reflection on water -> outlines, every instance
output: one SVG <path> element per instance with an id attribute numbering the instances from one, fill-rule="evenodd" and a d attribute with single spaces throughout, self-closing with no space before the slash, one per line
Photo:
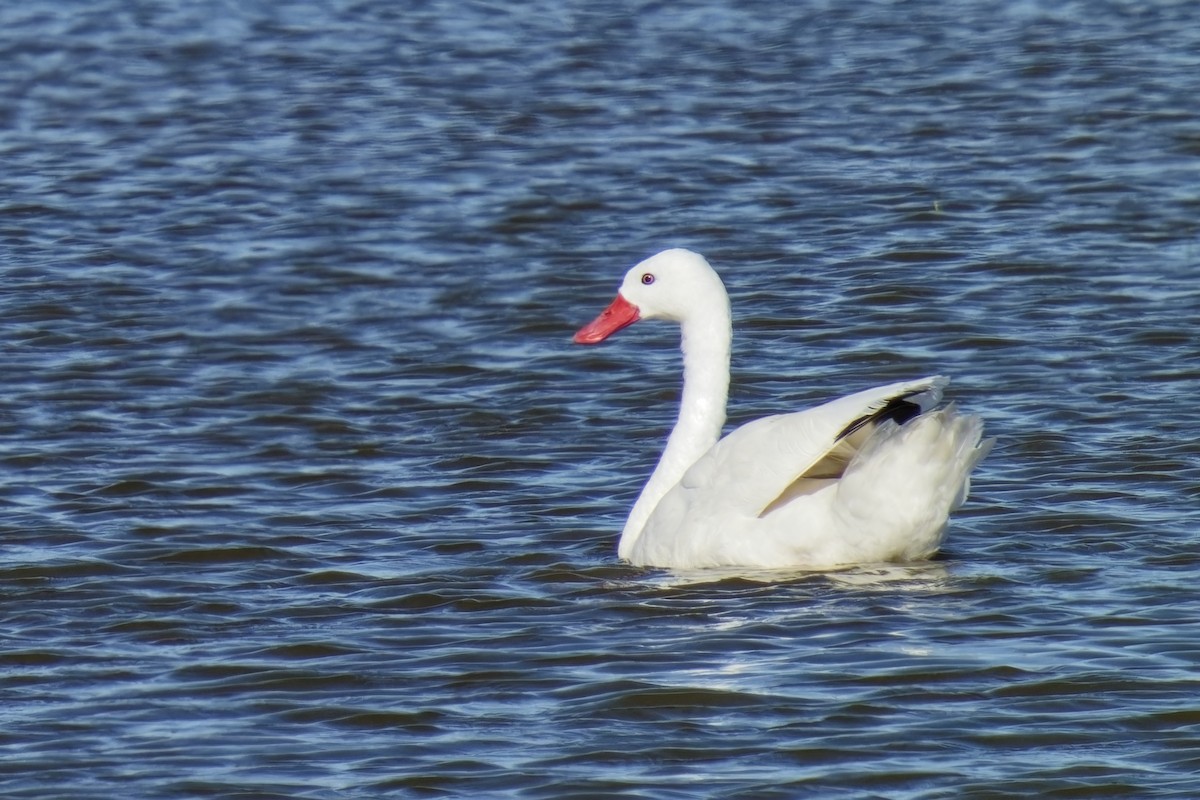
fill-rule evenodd
<path id="1" fill-rule="evenodd" d="M 915 592 L 934 591 L 947 580 L 951 573 L 945 564 L 938 560 L 913 563 L 863 565 L 834 570 L 816 571 L 790 568 L 770 569 L 742 568 L 713 568 L 689 570 L 664 570 L 652 575 L 646 582 L 663 589 L 703 586 L 725 588 L 736 583 L 767 584 L 777 587 L 814 582 L 828 583 L 840 586 L 868 588 L 876 586 L 889 589 L 911 590 Z"/>

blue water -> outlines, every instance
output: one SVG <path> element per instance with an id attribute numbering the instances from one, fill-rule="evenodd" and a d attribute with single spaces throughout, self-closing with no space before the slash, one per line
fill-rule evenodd
<path id="1" fill-rule="evenodd" d="M 99 2 L 12 3 L 0 10 L 0 377 L 0 794 L 7 798 L 125 797 L 916 798 L 1195 797 L 1200 791 L 1200 404 L 1200 7 L 1191 2 L 661 3 Z M 620 564 L 615 538 L 673 419 L 679 379 L 675 331 L 645 322 L 598 348 L 573 347 L 569 336 L 608 302 L 627 266 L 668 245 L 705 252 L 731 289 L 736 331 L 731 422 L 801 407 L 866 386 L 934 373 L 953 375 L 952 396 L 999 437 L 935 562 L 822 574 L 674 574 Z"/>

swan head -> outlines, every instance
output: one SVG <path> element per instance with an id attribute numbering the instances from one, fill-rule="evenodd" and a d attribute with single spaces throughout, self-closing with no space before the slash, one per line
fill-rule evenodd
<path id="1" fill-rule="evenodd" d="M 728 296 L 719 277 L 702 255 L 682 248 L 664 250 L 639 263 L 627 272 L 616 298 L 598 317 L 575 334 L 574 342 L 584 344 L 593 344 L 602 341 L 621 329 L 641 319 L 662 319 L 685 324 L 693 318 L 711 318 L 713 314 L 729 315 Z"/>

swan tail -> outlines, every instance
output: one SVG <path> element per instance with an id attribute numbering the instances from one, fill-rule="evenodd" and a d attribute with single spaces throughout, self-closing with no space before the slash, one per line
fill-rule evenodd
<path id="1" fill-rule="evenodd" d="M 977 415 L 960 413 L 953 403 L 900 424 L 889 419 L 878 426 L 847 467 L 834 504 L 848 539 L 858 542 L 863 555 L 870 560 L 911 560 L 930 557 L 941 543 L 949 515 L 965 501 L 970 488 L 970 473 L 989 450 L 995 440 L 983 438 L 983 419 Z"/>

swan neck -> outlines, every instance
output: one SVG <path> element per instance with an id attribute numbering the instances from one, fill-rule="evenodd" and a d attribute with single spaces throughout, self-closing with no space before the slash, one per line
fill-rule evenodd
<path id="1" fill-rule="evenodd" d="M 679 415 L 655 470 L 632 509 L 622 534 L 618 554 L 623 558 L 628 558 L 635 542 L 661 500 L 682 478 L 688 469 L 718 441 L 725 421 L 729 382 L 732 333 L 727 299 L 721 312 L 709 315 L 707 319 L 683 322 L 681 339 L 684 373 Z"/>
<path id="2" fill-rule="evenodd" d="M 723 330 L 713 325 L 694 330 L 684 327 L 681 345 L 683 356 L 684 375 L 679 417 L 671 437 L 672 443 L 676 438 L 685 439 L 699 450 L 686 466 L 691 465 L 718 440 L 725 420 L 730 374 L 730 356 L 731 334 L 727 322 Z"/>

